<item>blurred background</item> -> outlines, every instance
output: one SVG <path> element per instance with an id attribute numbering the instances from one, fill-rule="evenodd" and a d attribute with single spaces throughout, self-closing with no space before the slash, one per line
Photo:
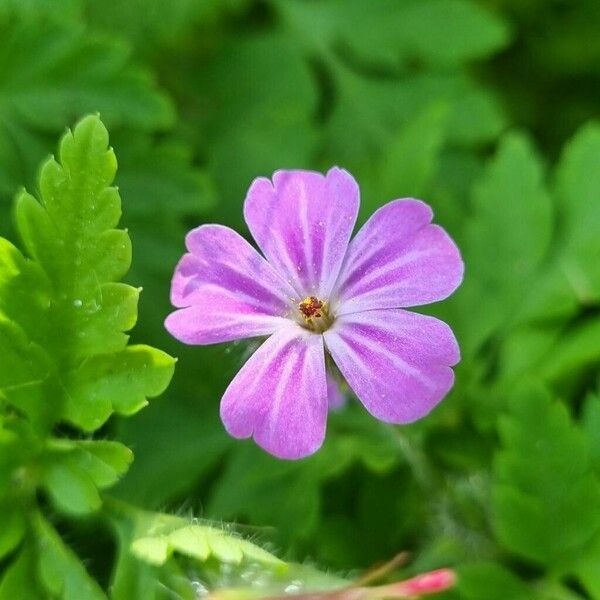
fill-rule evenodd
<path id="1" fill-rule="evenodd" d="M 600 522 L 596 475 L 586 472 L 583 496 L 555 497 L 556 488 L 568 489 L 577 464 L 600 464 L 600 400 L 596 397 L 600 359 L 599 129 L 589 123 L 600 112 L 600 3 L 596 0 L 203 0 L 0 0 L 0 234 L 12 238 L 11 199 L 21 184 L 34 191 L 38 161 L 54 150 L 56 137 L 85 113 L 99 112 L 108 127 L 119 162 L 118 184 L 123 198 L 124 221 L 133 238 L 134 264 L 127 280 L 144 288 L 134 339 L 162 348 L 180 358 L 172 387 L 133 420 L 111 422 L 105 432 L 131 445 L 137 459 L 115 494 L 144 506 L 243 524 L 243 530 L 271 542 L 291 559 L 308 559 L 334 571 L 365 568 L 407 549 L 414 555 L 414 569 L 485 562 L 462 598 L 522 598 L 517 578 L 532 579 L 564 560 L 563 549 L 589 543 Z M 362 188 L 361 220 L 390 199 L 407 196 L 425 199 L 463 250 L 467 269 L 465 284 L 456 296 L 429 311 L 452 324 L 464 352 L 454 391 L 430 417 L 409 427 L 396 428 L 376 422 L 350 396 L 346 407 L 331 415 L 327 443 L 317 455 L 298 462 L 278 462 L 250 443 L 231 440 L 217 417 L 221 394 L 248 354 L 247 344 L 188 349 L 168 337 L 163 328 L 171 274 L 182 252 L 185 232 L 203 222 L 224 223 L 247 235 L 241 205 L 252 178 L 283 168 L 327 169 L 334 164 L 350 170 Z M 600 597 L 600 576 L 586 566 L 575 569 L 577 580 L 561 598 Z M 505 501 L 507 487 L 539 504 Z M 505 595 L 491 596 L 491 581 Z M 587 506 L 590 521 L 576 511 Z"/>

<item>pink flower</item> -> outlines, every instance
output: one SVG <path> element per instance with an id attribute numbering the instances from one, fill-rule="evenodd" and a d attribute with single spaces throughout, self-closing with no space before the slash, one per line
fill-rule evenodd
<path id="1" fill-rule="evenodd" d="M 423 202 L 411 199 L 395 200 L 378 209 L 350 242 L 359 207 L 359 188 L 347 171 L 334 167 L 325 175 L 307 171 L 277 171 L 272 179 L 258 178 L 250 185 L 243 212 L 249 228 L 265 259 L 233 229 L 218 225 L 203 225 L 189 232 L 186 241 L 188 251 L 177 266 L 172 284 L 171 301 L 178 309 L 166 319 L 166 328 L 176 338 L 187 344 L 211 344 L 258 336 L 269 336 L 239 371 L 223 395 L 220 412 L 227 431 L 236 438 L 254 437 L 257 444 L 279 458 L 297 459 L 315 452 L 324 440 L 328 407 L 328 381 L 325 358 L 327 352 L 360 401 L 375 418 L 392 423 L 410 423 L 428 414 L 445 396 L 455 381 L 451 367 L 459 361 L 459 348 L 450 327 L 436 319 L 403 309 L 445 299 L 462 283 L 463 265 L 457 246 L 440 226 L 431 224 L 432 210 Z"/>

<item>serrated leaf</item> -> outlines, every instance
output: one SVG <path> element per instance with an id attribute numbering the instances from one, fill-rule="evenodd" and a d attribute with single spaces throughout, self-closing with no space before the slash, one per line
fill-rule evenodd
<path id="1" fill-rule="evenodd" d="M 111 501 L 108 508 L 119 523 L 123 524 L 123 519 L 134 526 L 131 544 L 131 552 L 141 560 L 156 565 L 163 565 L 175 551 L 203 562 L 212 557 L 223 563 L 238 564 L 244 560 L 259 562 L 266 566 L 280 570 L 285 567 L 285 563 L 260 547 L 244 539 L 234 532 L 208 524 L 202 524 L 164 513 L 154 513 L 143 511 L 119 502 Z"/>
<path id="2" fill-rule="evenodd" d="M 597 233 L 600 229 L 600 125 L 593 123 L 582 128 L 564 149 L 557 171 L 557 195 L 563 220 L 562 237 L 563 251 L 561 255 L 561 266 L 581 302 L 585 304 L 600 301 L 600 247 Z"/>
<path id="3" fill-rule="evenodd" d="M 50 302 L 50 293 L 49 284 L 43 272 L 36 263 L 25 258 L 18 249 L 7 240 L 0 238 L 0 314 L 10 320 L 19 322 L 31 340 L 40 343 L 47 341 L 47 320 L 46 315 Z M 28 315 L 27 320 L 20 318 L 24 313 Z"/>
<path id="4" fill-rule="evenodd" d="M 147 405 L 147 398 L 157 396 L 164 391 L 171 379 L 174 369 L 174 360 L 165 353 L 145 345 L 135 345 L 110 355 L 98 355 L 91 358 L 68 376 L 68 395 L 65 406 L 65 418 L 87 431 L 92 431 L 101 426 L 113 411 L 123 415 L 132 415 Z"/>
<path id="5" fill-rule="evenodd" d="M 34 518 L 34 525 L 37 538 L 38 560 L 38 571 L 40 579 L 50 596 L 59 600 L 106 600 L 106 596 L 95 581 L 90 577 L 81 561 L 70 548 L 66 546 L 50 524 L 39 515 Z"/>
<path id="6" fill-rule="evenodd" d="M 153 88 L 152 83 L 145 71 L 131 67 L 127 47 L 90 33 L 73 23 L 65 24 L 15 18 L 7 18 L 0 15 L 0 37 L 3 41 L 0 60 L 4 66 L 0 78 L 0 120 L 11 120 L 23 126 L 52 131 L 62 128 L 75 115 L 99 110 L 110 124 L 151 128 L 169 125 L 173 119 L 173 110 L 169 102 Z"/>
<path id="7" fill-rule="evenodd" d="M 172 376 L 174 362 L 168 355 L 146 346 L 125 347 L 128 338 L 125 332 L 135 325 L 139 290 L 113 281 L 124 275 L 130 265 L 131 245 L 126 231 L 115 229 L 120 216 L 120 198 L 116 188 L 110 187 L 116 171 L 116 157 L 108 145 L 108 133 L 98 117 L 87 117 L 62 138 L 58 162 L 52 158 L 44 164 L 40 177 L 41 203 L 25 192 L 20 193 L 17 203 L 17 219 L 26 247 L 49 281 L 48 320 L 47 349 L 57 364 L 63 399 L 63 418 L 88 431 L 95 430 L 103 424 L 113 411 L 129 415 L 146 405 L 146 399 L 162 392 Z"/>
<path id="8" fill-rule="evenodd" d="M 0 364 L 0 399 L 26 414 L 34 421 L 43 414 L 47 414 L 45 404 L 45 386 L 54 372 L 54 368 L 46 352 L 36 344 L 29 341 L 24 332 L 14 323 L 5 319 L 0 314 L 0 348 L 2 352 L 2 360 Z"/>
<path id="9" fill-rule="evenodd" d="M 589 447 L 581 431 L 572 424 L 564 406 L 551 400 L 549 394 L 541 388 L 527 386 L 511 398 L 509 414 L 500 421 L 500 433 L 504 448 L 496 456 L 494 469 L 495 477 L 493 497 L 494 526 L 501 544 L 514 553 L 541 564 L 559 568 L 578 555 L 600 527 L 600 486 L 591 468 Z"/>
<path id="10" fill-rule="evenodd" d="M 156 89 L 147 71 L 132 65 L 129 51 L 122 41 L 88 32 L 76 18 L 69 20 L 56 2 L 40 2 L 43 6 L 23 10 L 30 0 L 24 0 L 16 11 L 8 10 L 10 17 L 0 11 L 0 38 L 3 42 L 0 52 L 0 62 L 3 66 L 0 76 L 0 203 L 7 201 L 19 185 L 30 182 L 39 162 L 50 150 L 48 133 L 57 134 L 78 115 L 99 110 L 111 127 L 133 127 L 147 131 L 166 128 L 173 122 L 173 109 L 168 99 Z M 7 231 L 1 223 L 0 235 Z M 35 18 L 30 18 L 30 12 L 35 12 Z"/>
<path id="11" fill-rule="evenodd" d="M 237 536 L 233 533 L 214 527 L 193 524 L 176 527 L 167 533 L 137 538 L 132 544 L 131 550 L 138 558 L 152 564 L 163 565 L 175 551 L 200 561 L 206 561 L 210 556 L 223 563 L 240 564 L 242 560 L 255 561 L 278 568 L 285 567 L 284 563 L 271 554 L 259 547 Z"/>
<path id="12" fill-rule="evenodd" d="M 171 560 L 161 567 L 157 567 L 152 563 L 139 560 L 131 551 L 131 546 L 138 525 L 137 521 L 144 513 L 120 503 L 109 502 L 114 525 L 118 538 L 119 549 L 116 564 L 110 586 L 112 600 L 129 600 L 136 598 L 147 600 L 162 600 L 166 591 L 183 600 L 195 600 L 198 592 L 194 588 L 188 574 L 176 564 L 175 560 Z"/>
<path id="13" fill-rule="evenodd" d="M 346 165 L 355 170 L 365 163 L 374 161 L 380 154 L 383 143 L 391 143 L 402 127 L 408 126 L 428 106 L 438 103 L 447 105 L 446 139 L 448 143 L 465 146 L 486 142 L 497 136 L 505 125 L 505 119 L 495 98 L 487 91 L 475 85 L 461 73 L 445 73 L 427 72 L 407 75 L 397 79 L 381 79 L 365 78 L 342 64 L 333 63 L 332 68 L 333 83 L 336 90 L 336 100 L 323 130 L 323 150 L 329 161 Z"/>
<path id="14" fill-rule="evenodd" d="M 468 331 L 467 349 L 472 352 L 492 332 L 517 320 L 522 301 L 531 287 L 531 280 L 537 272 L 550 247 L 553 219 L 551 200 L 544 186 L 542 165 L 528 139 L 518 133 L 504 137 L 497 152 L 474 192 L 473 203 L 473 216 L 467 224 L 465 246 L 466 255 L 469 259 L 469 270 L 463 291 L 459 292 L 468 305 L 477 298 L 472 310 L 466 314 Z"/>

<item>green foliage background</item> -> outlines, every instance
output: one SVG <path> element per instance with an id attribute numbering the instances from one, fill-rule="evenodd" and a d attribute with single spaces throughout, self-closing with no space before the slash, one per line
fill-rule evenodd
<path id="1" fill-rule="evenodd" d="M 221 565 L 257 561 L 276 573 L 277 559 L 218 528 L 204 531 L 186 515 L 239 523 L 241 531 L 270 544 L 288 561 L 312 561 L 320 567 L 346 575 L 409 549 L 414 558 L 404 575 L 446 565 L 458 568 L 460 585 L 444 597 L 460 599 L 600 599 L 600 124 L 600 4 L 595 0 L 134 0 L 0 0 L 0 236 L 0 421 L 0 598 L 102 598 L 108 589 L 114 598 L 193 597 L 189 583 L 197 575 L 205 584 L 236 585 L 241 582 Z M 429 418 L 402 429 L 375 422 L 352 398 L 345 410 L 331 415 L 327 443 L 316 456 L 293 463 L 272 459 L 250 443 L 228 439 L 217 416 L 220 395 L 249 352 L 246 345 L 187 349 L 164 332 L 170 276 L 182 252 L 184 232 L 202 222 L 221 222 L 247 233 L 240 208 L 250 180 L 282 167 L 326 169 L 335 163 L 352 171 L 362 187 L 362 219 L 393 197 L 424 198 L 461 247 L 467 268 L 465 283 L 453 299 L 427 309 L 453 325 L 464 353 L 453 392 Z M 87 113 L 100 113 L 118 160 L 118 172 L 103 124 L 92 117 L 64 138 L 56 160 L 44 162 L 65 130 Z M 333 583 L 304 567 L 286 574 L 325 588 Z M 110 414 L 132 415 L 168 384 L 171 355 L 179 358 L 171 387 L 132 419 Z M 23 595 L 22 584 L 35 569 L 42 584 Z M 121 194 L 125 231 L 116 229 Z M 129 346 L 125 334 L 136 321 L 139 286 L 139 317 Z M 56 244 L 61 241 L 79 249 L 66 255 Z M 32 391 L 23 383 L 44 380 Z M 49 221 L 63 223 L 58 234 Z"/>

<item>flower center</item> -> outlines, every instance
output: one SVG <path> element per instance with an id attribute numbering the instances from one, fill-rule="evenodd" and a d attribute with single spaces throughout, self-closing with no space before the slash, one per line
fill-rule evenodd
<path id="1" fill-rule="evenodd" d="M 298 309 L 300 316 L 300 324 L 313 331 L 320 332 L 327 330 L 334 320 L 329 313 L 329 309 L 327 300 L 321 300 L 314 296 L 310 296 L 298 303 Z"/>

